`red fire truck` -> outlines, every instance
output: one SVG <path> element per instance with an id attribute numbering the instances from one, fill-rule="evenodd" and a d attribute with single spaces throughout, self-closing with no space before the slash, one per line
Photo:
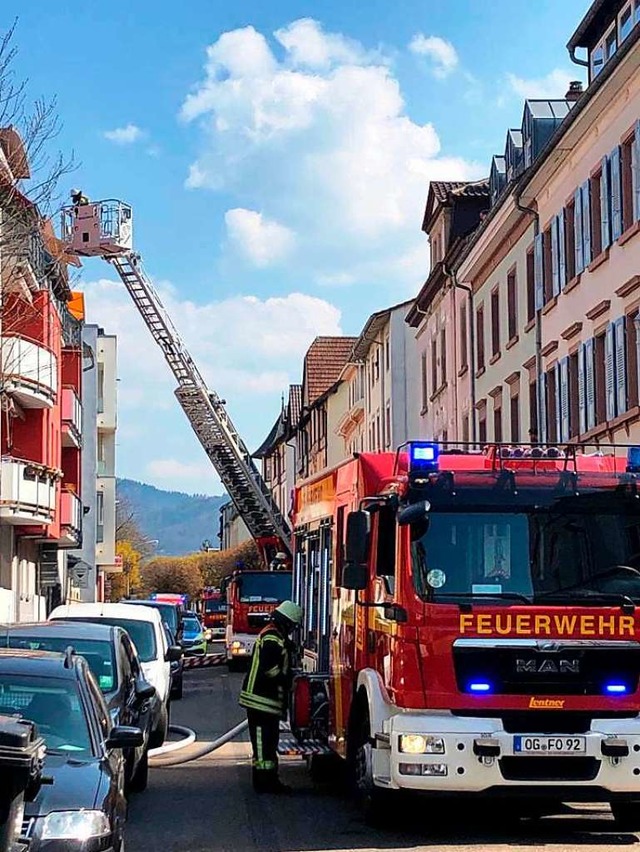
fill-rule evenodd
<path id="1" fill-rule="evenodd" d="M 363 454 L 296 490 L 294 528 L 294 598 L 304 607 L 303 652 L 305 674 L 296 679 L 291 724 L 299 739 L 320 742 L 348 761 L 357 790 L 369 810 L 381 814 L 391 791 L 411 790 L 438 795 L 507 795 L 548 809 L 561 801 L 608 801 L 620 826 L 640 828 L 640 624 L 640 502 L 637 481 L 640 470 L 640 448 L 513 448 L 495 445 L 480 453 L 416 441 L 397 454 Z"/>
<path id="2" fill-rule="evenodd" d="M 224 639 L 226 632 L 226 614 L 227 606 L 220 589 L 208 587 L 203 590 L 201 608 L 204 627 L 209 631 L 212 639 Z"/>
<path id="3" fill-rule="evenodd" d="M 253 570 L 237 569 L 222 581 L 222 592 L 227 608 L 226 631 L 226 651 L 228 664 L 232 668 L 239 667 L 247 662 L 252 652 L 256 637 L 269 620 L 270 615 L 279 603 L 291 597 L 292 572 L 288 570 Z"/>

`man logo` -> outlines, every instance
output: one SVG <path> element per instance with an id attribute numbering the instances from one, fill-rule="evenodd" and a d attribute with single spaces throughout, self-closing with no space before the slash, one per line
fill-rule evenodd
<path id="1" fill-rule="evenodd" d="M 565 659 L 553 660 L 548 658 L 540 661 L 536 659 L 516 659 L 516 672 L 520 674 L 528 673 L 535 674 L 555 674 L 568 675 L 580 673 L 580 661 L 577 659 Z"/>

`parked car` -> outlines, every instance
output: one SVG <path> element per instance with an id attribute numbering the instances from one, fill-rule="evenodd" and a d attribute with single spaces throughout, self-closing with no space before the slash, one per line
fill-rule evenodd
<path id="1" fill-rule="evenodd" d="M 184 626 L 183 637 L 181 643 L 185 656 L 202 656 L 206 654 L 207 650 L 207 642 L 202 625 L 195 614 L 187 614 L 184 619 Z"/>
<path id="2" fill-rule="evenodd" d="M 138 792 L 146 788 L 148 781 L 148 748 L 152 725 L 152 705 L 155 698 L 155 688 L 145 680 L 137 652 L 128 634 L 123 628 L 105 624 L 88 624 L 84 622 L 55 621 L 4 626 L 0 628 L 0 647 L 19 649 L 64 652 L 69 647 L 86 659 L 106 702 L 112 724 L 139 727 L 143 733 L 143 743 L 137 748 L 125 751 L 125 778 L 128 791 Z"/>
<path id="3" fill-rule="evenodd" d="M 140 728 L 112 725 L 108 709 L 96 680 L 84 658 L 70 651 L 64 654 L 41 651 L 2 649 L 0 653 L 0 714 L 17 715 L 35 722 L 46 743 L 44 774 L 52 779 L 53 783 L 42 786 L 34 801 L 26 803 L 22 828 L 22 839 L 28 843 L 29 852 L 66 852 L 74 848 L 94 852 L 105 850 L 124 851 L 123 833 L 127 810 L 124 788 L 125 762 L 123 750 L 139 748 L 144 740 Z"/>
<path id="4" fill-rule="evenodd" d="M 153 607 L 159 611 L 163 620 L 167 625 L 179 643 L 182 636 L 184 610 L 180 605 L 167 602 L 146 599 L 144 600 L 127 600 L 121 600 L 121 603 Z"/>
<path id="5" fill-rule="evenodd" d="M 151 748 L 159 747 L 166 738 L 169 719 L 170 685 L 170 662 L 182 657 L 182 650 L 178 645 L 169 646 L 160 613 L 154 608 L 116 603 L 77 603 L 60 606 L 53 610 L 49 617 L 51 621 L 64 620 L 78 620 L 93 623 L 106 623 L 121 627 L 128 632 L 137 650 L 145 679 L 156 688 L 156 699 L 153 703 L 152 714 L 153 721 L 149 744 Z"/>
<path id="6" fill-rule="evenodd" d="M 183 683 L 184 665 L 183 656 L 178 660 L 172 660 L 170 664 L 170 671 L 171 675 L 170 686 L 170 697 L 171 701 L 183 699 Z M 163 623 L 169 646 L 177 644 L 175 638 L 167 624 Z"/>

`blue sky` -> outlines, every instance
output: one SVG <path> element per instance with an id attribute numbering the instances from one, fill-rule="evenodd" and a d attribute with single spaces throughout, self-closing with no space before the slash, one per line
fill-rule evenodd
<path id="1" fill-rule="evenodd" d="M 64 152 L 74 151 L 78 167 L 61 185 L 63 194 L 76 184 L 93 198 L 120 197 L 134 205 L 135 244 L 208 381 L 228 402 L 230 413 L 250 447 L 258 446 L 274 419 L 288 381 L 300 381 L 303 352 L 317 334 L 357 334 L 370 312 L 415 294 L 428 270 L 428 248 L 419 228 L 429 179 L 478 178 L 487 173 L 492 153 L 502 150 L 506 128 L 519 125 L 524 97 L 562 97 L 570 79 L 580 79 L 582 70 L 569 62 L 565 44 L 589 4 L 583 0 L 490 0 L 371 0 L 367 3 L 191 0 L 178 6 L 165 0 L 133 0 L 129 4 L 53 3 L 48 0 L 5 0 L 0 11 L 0 31 L 18 17 L 16 74 L 28 79 L 31 96 L 56 97 L 63 128 L 57 142 Z M 217 493 L 221 488 L 172 395 L 172 382 L 143 325 L 105 263 L 90 260 L 81 271 L 90 319 L 120 336 L 118 474 L 180 490 Z"/>

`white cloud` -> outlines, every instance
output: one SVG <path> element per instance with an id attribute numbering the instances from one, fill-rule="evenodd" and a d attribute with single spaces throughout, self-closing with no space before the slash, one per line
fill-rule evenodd
<path id="1" fill-rule="evenodd" d="M 201 135 L 200 156 L 191 164 L 186 186 L 234 194 L 247 212 L 260 211 L 263 223 L 272 222 L 295 233 L 295 245 L 288 242 L 287 268 L 307 282 L 403 283 L 423 275 L 424 265 L 411 269 L 394 263 L 424 244 L 420 224 L 429 180 L 479 178 L 485 169 L 460 159 L 441 156 L 439 138 L 432 123 L 418 124 L 407 115 L 399 83 L 385 59 L 339 34 L 325 32 L 317 22 L 304 18 L 276 32 L 278 59 L 265 36 L 251 27 L 227 32 L 208 48 L 203 80 L 184 100 L 181 117 L 196 124 Z"/>
<path id="2" fill-rule="evenodd" d="M 303 353 L 317 335 L 338 335 L 342 333 L 340 311 L 328 301 L 299 293 L 262 299 L 251 295 L 241 295 L 200 305 L 180 298 L 179 292 L 167 283 L 156 282 L 163 302 L 210 388 L 227 400 L 229 413 L 248 446 L 255 447 L 263 440 L 279 408 L 281 392 L 292 382 L 300 382 Z M 158 346 L 153 340 L 122 284 L 106 278 L 85 284 L 88 319 L 118 336 L 118 393 L 119 429 L 126 439 L 118 442 L 118 474 L 144 480 L 150 477 L 161 487 L 166 486 L 168 476 L 175 474 L 174 487 L 189 491 L 193 489 L 196 469 L 207 469 L 208 463 L 196 439 L 185 427 L 185 419 L 173 394 L 176 384 Z M 217 478 L 209 473 L 209 493 L 221 493 Z M 170 468 L 166 462 L 178 458 L 185 469 Z"/>
<path id="3" fill-rule="evenodd" d="M 459 61 L 457 52 L 452 43 L 438 36 L 426 36 L 420 33 L 414 36 L 409 45 L 409 50 L 415 54 L 428 57 L 433 62 L 433 72 L 435 76 L 442 79 L 448 76 L 457 68 Z"/>
<path id="4" fill-rule="evenodd" d="M 176 488 L 176 483 L 180 482 L 180 490 L 191 485 L 190 490 L 197 484 L 212 479 L 212 470 L 210 465 L 206 460 L 201 463 L 185 463 L 175 458 L 162 458 L 152 460 L 145 466 L 149 478 L 156 482 L 164 482 L 165 487 Z"/>
<path id="5" fill-rule="evenodd" d="M 575 71 L 572 75 L 561 69 L 554 69 L 544 77 L 525 79 L 511 73 L 507 74 L 507 82 L 513 92 L 521 98 L 528 99 L 562 99 L 569 88 L 570 81 L 575 78 Z"/>
<path id="6" fill-rule="evenodd" d="M 125 126 L 111 130 L 105 131 L 103 135 L 107 139 L 119 145 L 129 145 L 141 139 L 144 135 L 142 130 L 135 124 L 130 123 Z"/>
<path id="7" fill-rule="evenodd" d="M 291 230 L 275 221 L 266 219 L 259 212 L 242 208 L 234 208 L 226 212 L 225 221 L 229 239 L 256 267 L 265 267 L 281 260 L 289 254 L 293 247 L 295 240 L 295 235 Z"/>

